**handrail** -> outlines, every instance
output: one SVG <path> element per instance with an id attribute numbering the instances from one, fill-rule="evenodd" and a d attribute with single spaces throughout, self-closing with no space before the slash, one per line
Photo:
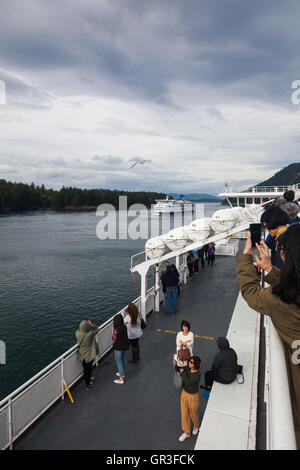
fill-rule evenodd
<path id="1" fill-rule="evenodd" d="M 14 398 L 38 379 L 44 375 L 54 367 L 59 364 L 62 360 L 68 357 L 74 352 L 78 349 L 78 345 L 76 344 L 73 346 L 47 366 L 34 376 L 0 401 L 0 408 L 10 400 Z M 121 309 L 120 311 L 115 314 L 99 326 L 99 334 L 103 330 L 112 322 L 114 317 L 119 313 L 120 313 L 125 309 Z M 139 301 L 140 297 L 138 297 L 131 303 L 136 303 Z M 153 286 L 147 291 L 147 295 L 149 295 L 150 291 L 153 290 Z"/>
<path id="2" fill-rule="evenodd" d="M 281 185 L 275 186 L 277 185 L 271 186 L 257 186 L 245 188 L 237 188 L 226 186 L 224 189 L 220 194 L 237 193 L 251 193 L 257 194 L 265 192 L 268 193 L 282 193 L 288 190 L 293 190 L 295 191 L 300 190 L 300 184 L 297 184 L 293 185 Z"/>
<path id="3" fill-rule="evenodd" d="M 266 330 L 266 371 L 265 400 L 267 404 L 267 450 L 296 450 L 296 443 L 289 387 L 285 355 L 280 339 L 274 327 L 270 318 L 265 318 Z"/>
<path id="4" fill-rule="evenodd" d="M 11 449 L 15 440 L 23 433 L 52 405 L 61 398 L 63 399 L 65 394 L 64 386 L 61 387 L 61 392 L 56 392 L 49 397 L 43 404 L 41 409 L 37 406 L 29 412 L 29 416 L 21 425 L 15 421 L 16 419 L 13 407 L 25 396 L 41 384 L 47 378 L 61 368 L 61 375 L 56 384 L 57 385 L 64 380 L 63 373 L 69 371 L 65 368 L 65 361 L 74 358 L 74 355 L 78 348 L 77 343 L 43 369 L 3 399 L 0 402 L 0 419 L 2 416 L 2 428 L 3 434 L 0 433 L 0 448 L 4 450 L 8 447 Z M 114 318 L 117 314 L 122 312 L 127 307 L 125 307 L 100 325 L 96 338 L 102 333 L 104 340 L 104 346 L 95 360 L 95 364 L 113 347 L 109 340 L 107 344 L 107 335 L 105 331 L 112 323 Z M 78 369 L 75 376 L 73 370 L 72 377 L 66 385 L 70 386 L 74 385 L 83 375 L 82 370 Z M 151 286 L 146 293 L 146 301 L 156 294 L 155 286 Z M 140 296 L 131 302 L 136 304 L 140 303 Z M 150 302 L 147 308 L 146 315 L 152 310 Z"/>

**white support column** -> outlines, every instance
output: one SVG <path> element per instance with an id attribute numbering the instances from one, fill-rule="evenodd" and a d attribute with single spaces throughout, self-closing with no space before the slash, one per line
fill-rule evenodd
<path id="1" fill-rule="evenodd" d="M 179 272 L 180 263 L 180 259 L 179 255 L 177 256 L 176 257 L 176 265 L 175 263 L 176 267 L 176 268 Z"/>
<path id="2" fill-rule="evenodd" d="M 141 273 L 141 297 L 140 301 L 141 309 L 141 314 L 143 319 L 146 320 L 146 301 L 147 283 L 147 279 L 146 275 L 147 273 L 148 272 L 144 273 L 145 272 Z"/>
<path id="3" fill-rule="evenodd" d="M 155 281 L 154 286 L 155 290 L 154 299 L 154 310 L 155 312 L 159 312 L 160 310 L 160 264 L 159 262 L 156 266 L 155 264 Z"/>
<path id="4" fill-rule="evenodd" d="M 187 253 L 184 253 L 183 256 L 184 272 L 183 280 L 183 284 L 186 284 L 187 282 Z"/>
<path id="5" fill-rule="evenodd" d="M 64 393 L 65 389 L 64 388 L 64 359 L 62 356 L 61 363 L 61 397 L 63 401 L 64 399 Z"/>
<path id="6" fill-rule="evenodd" d="M 13 433 L 12 408 L 12 403 L 10 398 L 8 404 L 9 404 L 8 409 L 8 429 L 9 445 L 9 449 L 12 450 L 13 448 Z"/>

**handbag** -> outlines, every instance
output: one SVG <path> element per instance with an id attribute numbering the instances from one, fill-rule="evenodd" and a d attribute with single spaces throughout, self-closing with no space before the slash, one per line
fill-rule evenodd
<path id="1" fill-rule="evenodd" d="M 141 324 L 141 328 L 144 329 L 146 328 L 146 323 L 140 314 Z"/>
<path id="2" fill-rule="evenodd" d="M 178 359 L 181 361 L 187 361 L 189 360 L 191 356 L 189 348 L 186 348 L 182 346 L 181 347 L 178 351 Z"/>
<path id="3" fill-rule="evenodd" d="M 173 383 L 175 387 L 178 391 L 182 388 L 182 378 L 180 374 L 181 373 L 175 372 L 174 379 L 173 378 Z"/>

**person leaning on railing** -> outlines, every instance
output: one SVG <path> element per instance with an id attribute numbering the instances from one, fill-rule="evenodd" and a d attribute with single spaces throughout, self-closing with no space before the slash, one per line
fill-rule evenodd
<path id="1" fill-rule="evenodd" d="M 300 339 L 300 224 L 289 226 L 281 240 L 280 253 L 284 265 L 281 270 L 272 265 L 267 245 L 263 241 L 253 249 L 249 232 L 243 254 L 238 256 L 237 267 L 237 275 L 239 279 L 241 292 L 243 297 L 251 308 L 262 314 L 270 316 L 283 345 L 286 361 L 296 438 L 298 450 L 300 447 L 300 365 L 295 358 L 295 350 L 292 343 Z M 271 287 L 263 288 L 260 284 L 253 261 L 253 254 L 256 247 L 261 257 L 255 256 L 256 263 L 267 273 L 265 280 Z"/>
<path id="2" fill-rule="evenodd" d="M 86 384 L 86 390 L 89 390 L 91 385 L 92 385 L 95 378 L 91 377 L 92 372 L 93 362 L 99 353 L 99 348 L 97 343 L 95 339 L 95 336 L 100 329 L 89 320 L 83 320 L 80 324 L 79 329 L 77 329 L 75 335 L 77 339 L 78 348 L 77 355 L 78 360 L 82 363 L 84 375 L 84 379 Z"/>

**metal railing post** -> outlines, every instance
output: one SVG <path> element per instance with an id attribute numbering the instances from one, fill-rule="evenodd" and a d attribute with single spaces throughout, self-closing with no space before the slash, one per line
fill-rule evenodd
<path id="1" fill-rule="evenodd" d="M 61 363 L 61 388 L 62 400 L 64 400 L 64 359 L 62 356 Z"/>
<path id="2" fill-rule="evenodd" d="M 185 285 L 187 282 L 187 253 L 184 253 L 183 256 L 184 273 L 183 278 L 183 284 Z"/>
<path id="3" fill-rule="evenodd" d="M 146 320 L 146 289 L 147 291 L 146 284 L 147 284 L 146 273 L 144 275 L 144 272 L 141 276 L 141 314 L 143 319 Z"/>
<path id="4" fill-rule="evenodd" d="M 9 399 L 8 416 L 8 429 L 9 445 L 9 449 L 12 450 L 13 448 L 13 431 L 12 414 L 12 404 L 11 399 Z"/>
<path id="5" fill-rule="evenodd" d="M 155 274 L 154 293 L 154 306 L 153 310 L 156 312 L 159 312 L 160 310 L 160 264 L 159 262 L 156 266 L 155 264 Z"/>

